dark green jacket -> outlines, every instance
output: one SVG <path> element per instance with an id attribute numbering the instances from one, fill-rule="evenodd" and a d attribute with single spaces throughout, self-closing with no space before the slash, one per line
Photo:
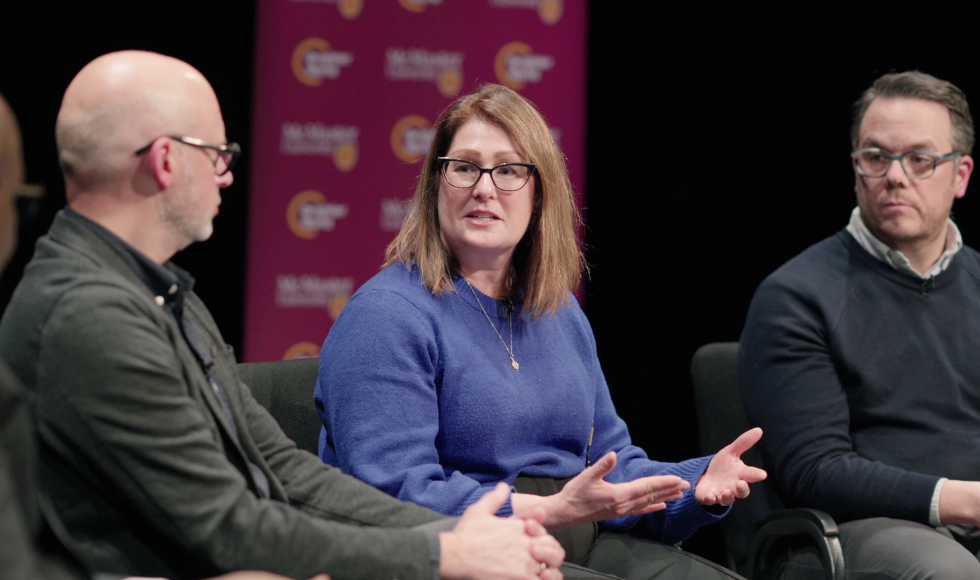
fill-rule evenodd
<path id="1" fill-rule="evenodd" d="M 53 580 L 84 579 L 88 577 L 64 546 L 61 540 L 65 535 L 46 497 L 38 488 L 38 474 L 36 433 L 31 416 L 31 408 L 27 394 L 6 365 L 0 362 L 0 580 Z"/>
<path id="2" fill-rule="evenodd" d="M 298 450 L 239 380 L 232 349 L 224 343 L 210 314 L 195 293 L 187 296 L 184 310 L 200 330 L 216 359 L 216 371 L 226 388 L 241 444 L 232 438 L 214 391 L 174 321 L 132 269 L 108 245 L 76 219 L 62 212 L 38 245 L 0 325 L 0 354 L 37 398 L 43 482 L 71 536 L 72 549 L 91 570 L 173 578 L 200 578 L 238 569 L 261 569 L 303 579 L 324 571 L 334 579 L 367 578 L 433 579 L 427 535 L 408 527 L 442 518 L 435 512 L 394 499 L 322 463 L 314 455 Z M 245 458 L 262 468 L 270 483 L 271 499 L 258 499 Z"/>

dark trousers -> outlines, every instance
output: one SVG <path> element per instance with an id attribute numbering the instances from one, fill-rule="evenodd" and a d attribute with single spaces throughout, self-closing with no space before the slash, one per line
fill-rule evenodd
<path id="1" fill-rule="evenodd" d="M 847 579 L 852 580 L 980 580 L 980 561 L 977 556 L 980 549 L 980 534 L 977 529 L 969 526 L 951 526 L 938 529 L 909 521 L 886 518 L 873 518 L 843 523 L 839 527 Z M 823 580 L 824 576 L 815 547 L 801 546 L 792 550 L 778 577 L 787 580 Z"/>
<path id="2" fill-rule="evenodd" d="M 665 580 L 745 580 L 736 574 L 711 562 L 679 549 L 650 540 L 626 534 L 610 532 L 600 532 L 582 566 L 566 563 L 561 569 L 566 579 L 604 579 L 621 578 L 627 580 L 646 580 L 650 579 Z"/>
<path id="3" fill-rule="evenodd" d="M 566 563 L 561 567 L 565 578 L 644 580 L 687 580 L 745 580 L 736 574 L 711 562 L 673 547 L 633 535 L 613 532 L 600 532 L 595 522 L 558 530 L 553 533 L 566 551 Z M 513 484 L 518 492 L 546 496 L 557 494 L 571 478 L 561 479 L 519 476 Z"/>

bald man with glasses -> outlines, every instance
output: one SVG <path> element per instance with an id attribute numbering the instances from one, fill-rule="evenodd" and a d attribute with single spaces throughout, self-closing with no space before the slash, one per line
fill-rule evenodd
<path id="1" fill-rule="evenodd" d="M 193 277 L 169 261 L 179 250 L 211 236 L 223 188 L 231 185 L 239 146 L 227 142 L 218 100 L 205 78 L 187 63 L 158 54 L 128 51 L 101 56 L 82 69 L 66 90 L 55 131 L 68 202 L 40 242 L 0 323 L 0 355 L 35 397 L 44 486 L 66 530 L 65 542 L 87 568 L 122 575 L 200 578 L 239 569 L 259 569 L 301 579 L 328 572 L 332 578 L 399 578 L 403 579 L 512 578 L 560 580 L 563 549 L 540 525 L 541 513 L 525 519 L 495 517 L 510 491 L 503 485 L 456 520 L 396 499 L 321 463 L 317 457 L 297 449 L 239 379 L 234 357 L 206 308 L 193 291 Z"/>
<path id="2" fill-rule="evenodd" d="M 87 570 L 67 548 L 69 537 L 44 490 L 39 477 L 36 434 L 31 399 L 5 363 L 0 362 L 0 580 L 118 580 L 120 576 Z M 42 185 L 25 183 L 25 172 L 20 130 L 16 117 L 6 100 L 0 94 L 0 272 L 5 267 L 16 249 L 18 227 L 33 218 L 45 190 Z M 262 572 L 247 571 L 228 574 L 214 580 L 286 580 L 283 576 Z M 325 574 L 311 580 L 330 580 Z"/>

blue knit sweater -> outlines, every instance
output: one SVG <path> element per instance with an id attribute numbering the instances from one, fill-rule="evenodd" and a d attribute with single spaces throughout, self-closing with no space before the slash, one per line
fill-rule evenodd
<path id="1" fill-rule="evenodd" d="M 669 544 L 685 539 L 699 527 L 722 517 L 707 512 L 693 497 L 693 487 L 707 466 L 710 456 L 676 464 L 651 461 L 641 449 L 632 445 L 625 423 L 616 414 L 597 356 L 592 330 L 574 298 L 553 317 L 524 318 L 518 303 L 513 321 L 513 350 L 521 371 L 514 372 L 506 349 L 481 310 L 480 303 L 509 346 L 511 327 L 499 302 L 476 291 L 477 299 L 462 278 L 455 279 L 455 292 L 434 295 L 424 288 L 417 272 L 398 264 L 385 268 L 355 293 L 331 330 L 322 348 L 315 403 L 327 429 L 321 433 L 320 458 L 400 499 L 412 501 L 450 515 L 458 515 L 501 480 L 510 483 L 520 474 L 564 478 L 578 474 L 586 466 L 586 452 L 593 462 L 612 449 L 618 452 L 618 465 L 606 481 L 621 482 L 648 475 L 675 474 L 691 482 L 691 489 L 660 513 L 603 521 L 604 528 L 623 531 L 639 524 L 645 534 Z M 595 433 L 590 449 L 587 442 L 594 421 Z M 509 501 L 499 515 L 511 514 Z M 650 409 L 652 419 L 664 410 Z"/>
<path id="2" fill-rule="evenodd" d="M 902 274 L 869 254 L 844 230 L 806 250 L 768 277 L 755 293 L 741 339 L 739 379 L 748 419 L 766 432 L 760 444 L 768 467 L 786 504 L 821 509 L 841 521 L 873 517 L 889 517 L 928 523 L 931 498 L 939 476 L 980 481 L 980 277 L 980 254 L 968 247 L 961 248 L 944 272 L 926 281 Z"/>

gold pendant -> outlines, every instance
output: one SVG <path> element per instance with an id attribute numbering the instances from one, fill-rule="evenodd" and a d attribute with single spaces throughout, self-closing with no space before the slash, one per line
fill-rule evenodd
<path id="1" fill-rule="evenodd" d="M 519 371 L 519 366 L 518 362 L 514 359 L 512 357 L 512 366 L 515 371 Z"/>

